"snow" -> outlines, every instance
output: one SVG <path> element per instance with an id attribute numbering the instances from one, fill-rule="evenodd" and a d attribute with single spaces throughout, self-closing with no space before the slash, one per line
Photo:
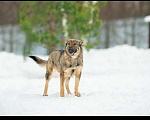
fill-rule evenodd
<path id="1" fill-rule="evenodd" d="M 42 96 L 44 90 L 45 80 L 44 78 L 45 74 L 45 68 L 39 67 L 34 61 L 29 58 L 24 62 L 23 57 L 5 52 L 0 52 L 0 115 L 150 115 L 150 54 L 150 50 L 146 49 L 140 49 L 126 45 L 122 45 L 120 46 L 116 46 L 108 49 L 92 50 L 88 52 L 84 50 L 84 67 L 82 75 L 80 82 L 79 90 L 81 94 L 81 97 L 74 96 L 74 76 L 70 81 L 70 88 L 73 95 L 67 95 L 65 90 L 65 97 L 59 97 L 59 77 L 56 73 L 52 79 L 51 79 L 48 92 L 49 96 Z M 38 56 L 46 60 L 49 56 Z"/>
<path id="2" fill-rule="evenodd" d="M 150 16 L 146 16 L 144 19 L 145 22 L 150 22 Z"/>

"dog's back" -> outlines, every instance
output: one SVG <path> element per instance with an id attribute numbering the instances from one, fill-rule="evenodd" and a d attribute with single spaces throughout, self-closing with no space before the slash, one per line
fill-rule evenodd
<path id="1" fill-rule="evenodd" d="M 52 52 L 49 56 L 48 61 L 42 59 L 36 56 L 28 56 L 31 58 L 38 64 L 43 67 L 47 67 L 46 66 L 47 63 L 56 65 L 56 64 L 60 63 L 60 60 L 64 52 L 64 50 L 56 50 Z"/>

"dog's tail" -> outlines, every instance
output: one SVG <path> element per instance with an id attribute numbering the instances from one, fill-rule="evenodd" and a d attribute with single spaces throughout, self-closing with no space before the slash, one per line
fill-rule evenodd
<path id="1" fill-rule="evenodd" d="M 46 67 L 47 61 L 41 59 L 41 58 L 34 56 L 28 56 L 31 58 L 38 64 L 43 67 Z"/>

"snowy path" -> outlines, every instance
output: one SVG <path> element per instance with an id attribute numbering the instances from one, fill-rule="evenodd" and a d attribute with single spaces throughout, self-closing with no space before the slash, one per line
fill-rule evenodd
<path id="1" fill-rule="evenodd" d="M 105 50 L 91 50 L 88 54 L 85 50 L 84 55 L 84 67 L 79 89 L 82 96 L 80 97 L 75 97 L 73 93 L 73 95 L 67 95 L 63 98 L 59 97 L 59 77 L 56 75 L 50 82 L 48 91 L 49 95 L 47 98 L 42 96 L 44 88 L 45 83 L 44 76 L 45 72 L 45 68 L 40 67 L 30 59 L 24 62 L 22 56 L 17 56 L 13 54 L 9 54 L 4 52 L 0 52 L 0 115 L 150 115 L 150 54 L 150 50 L 137 49 L 137 48 L 125 45 L 122 46 L 118 46 Z M 72 94 L 74 91 L 74 76 L 70 82 L 70 87 Z M 46 59 L 49 57 L 47 56 L 41 56 L 41 58 Z"/>

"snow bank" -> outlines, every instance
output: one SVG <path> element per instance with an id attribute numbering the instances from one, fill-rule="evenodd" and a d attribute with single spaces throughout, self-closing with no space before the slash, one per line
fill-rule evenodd
<path id="1" fill-rule="evenodd" d="M 150 16 L 146 16 L 144 19 L 145 22 L 150 22 Z"/>
<path id="2" fill-rule="evenodd" d="M 79 89 L 82 96 L 80 97 L 75 97 L 74 94 L 70 95 L 65 94 L 66 97 L 63 98 L 59 97 L 59 76 L 55 75 L 50 82 L 49 87 L 49 97 L 42 97 L 45 83 L 44 74 L 45 76 L 45 68 L 40 67 L 32 60 L 28 58 L 27 61 L 24 61 L 22 56 L 11 54 L 4 52 L 0 52 L 0 115 L 149 115 L 150 113 L 150 86 L 149 88 L 150 80 L 150 50 L 144 49 L 139 49 L 127 45 L 123 45 L 107 49 L 97 50 L 91 50 L 90 52 L 84 51 L 84 67 Z M 74 76 L 70 82 L 70 88 L 73 94 L 74 90 Z M 38 56 L 46 60 L 49 56 Z"/>

